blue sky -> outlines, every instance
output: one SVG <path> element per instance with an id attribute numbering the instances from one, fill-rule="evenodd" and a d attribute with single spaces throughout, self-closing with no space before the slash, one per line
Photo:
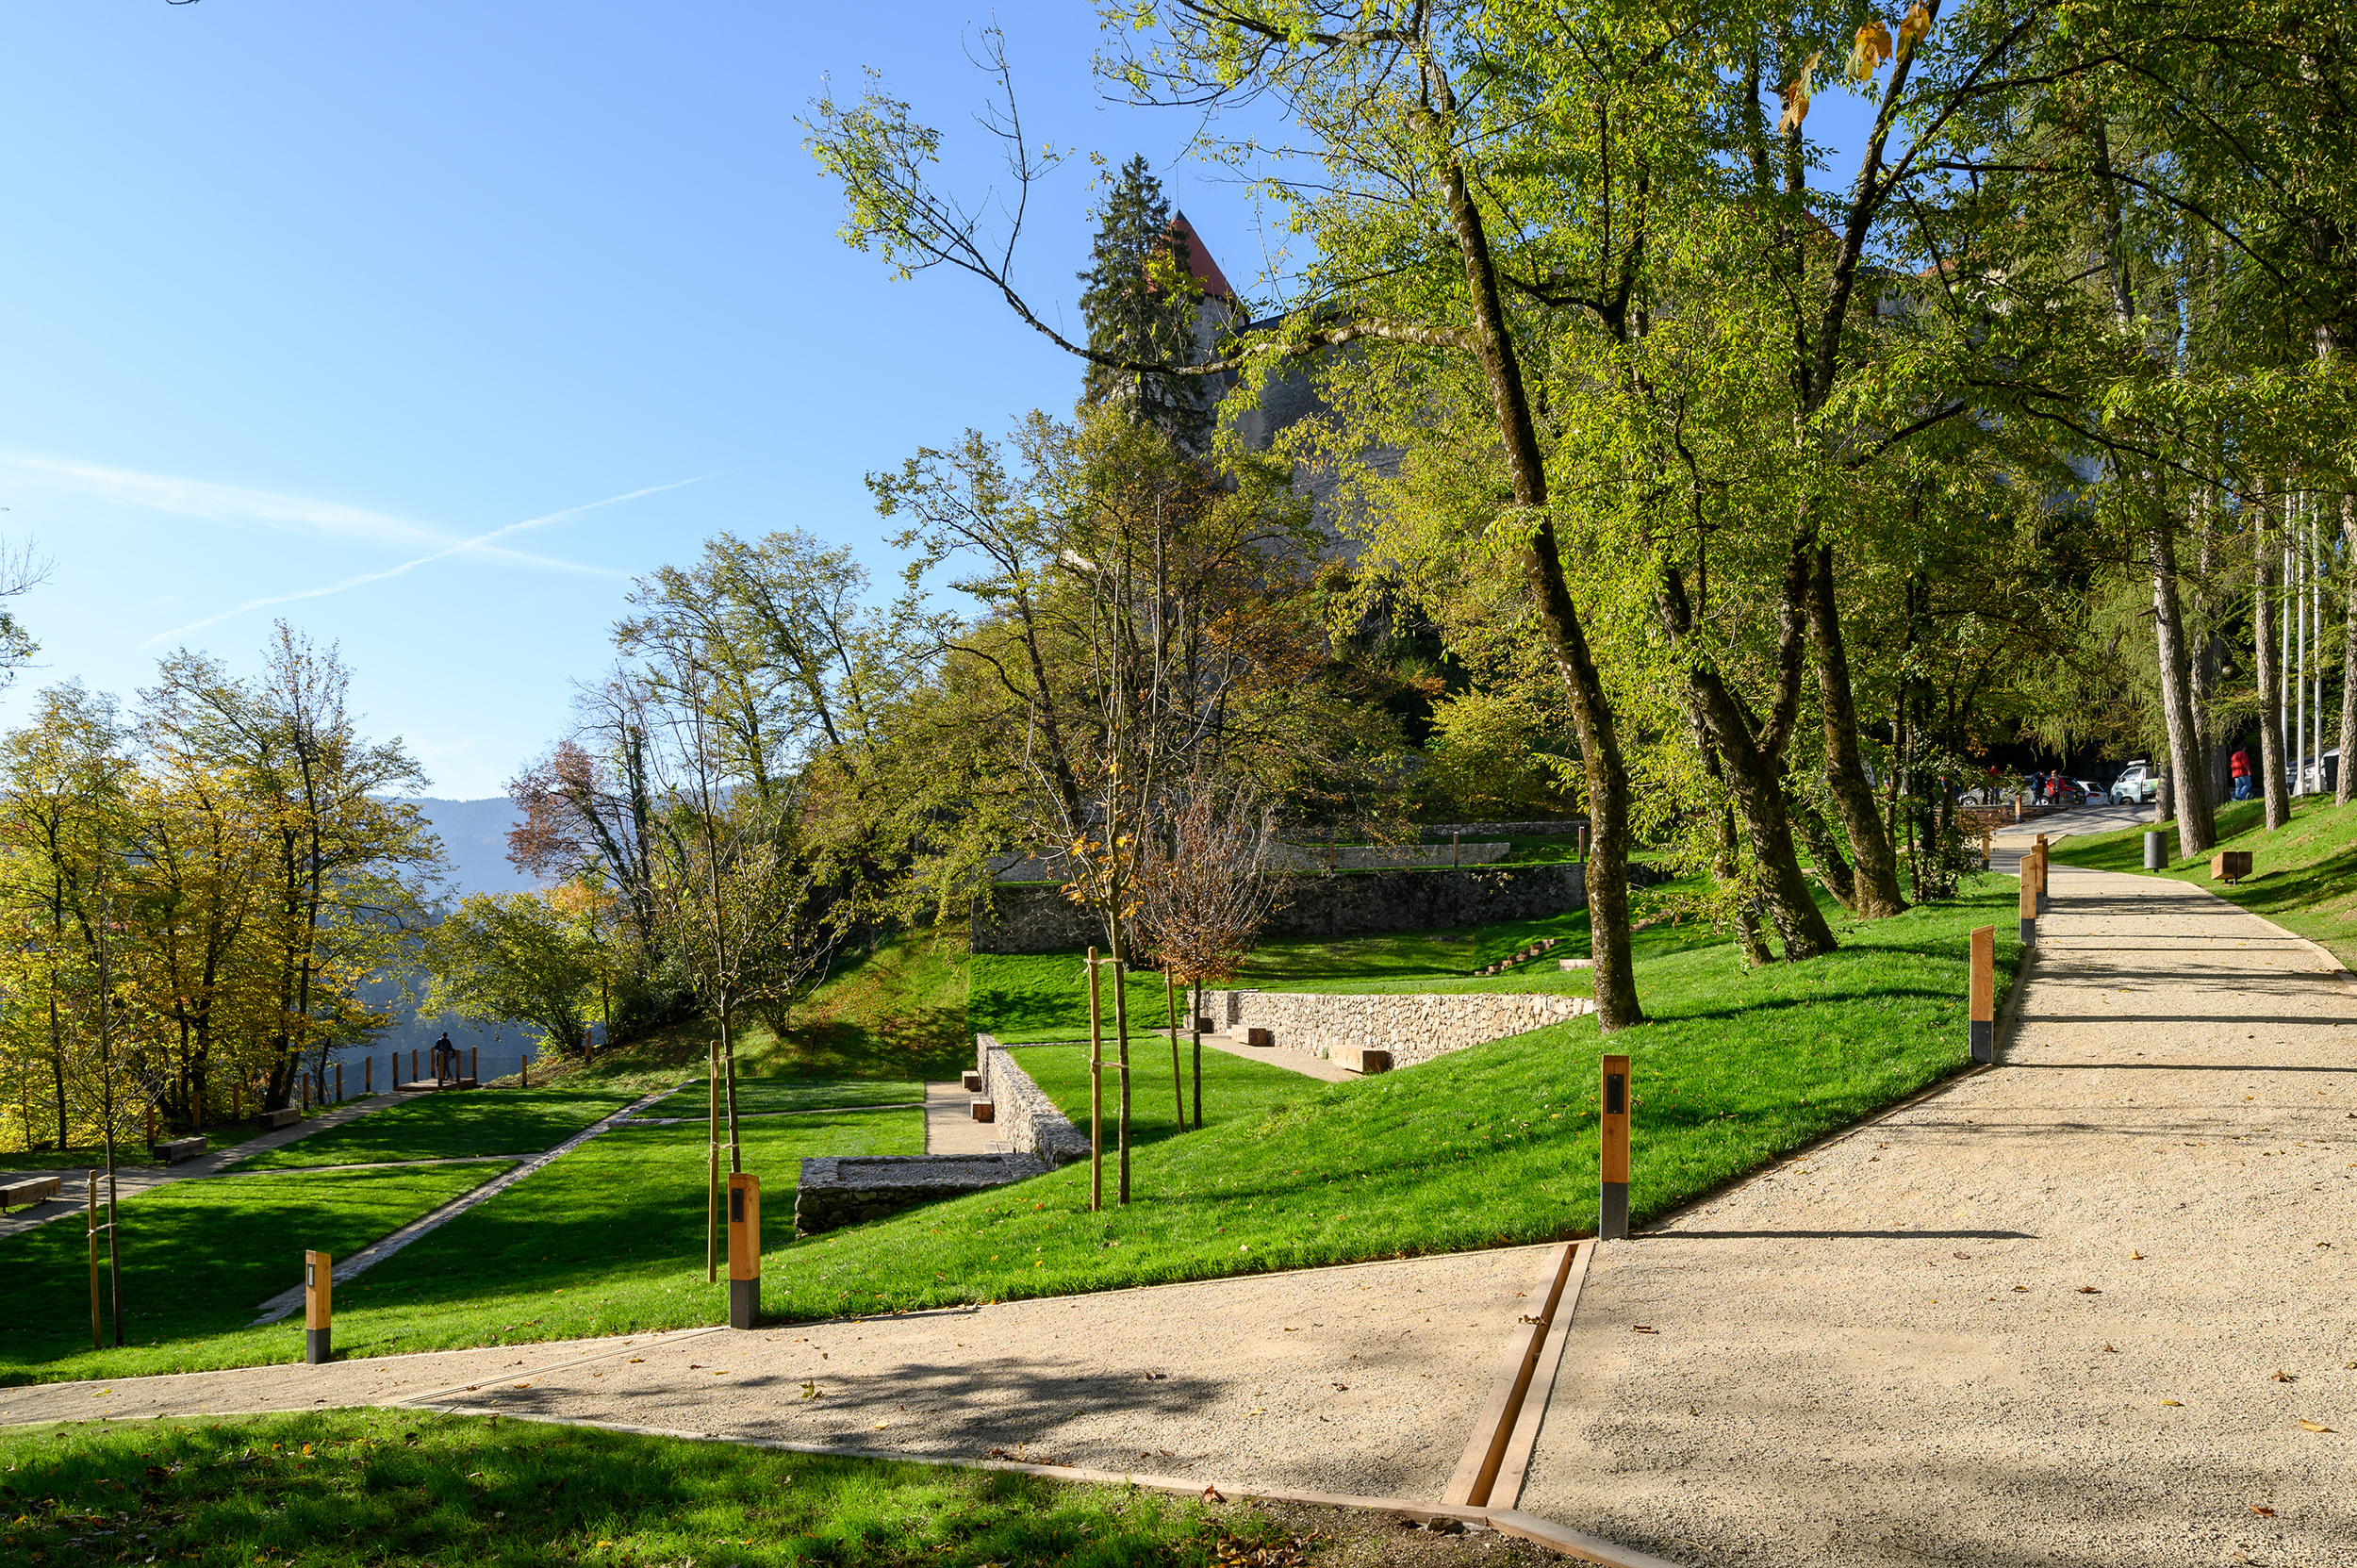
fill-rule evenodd
<path id="1" fill-rule="evenodd" d="M 1030 408 L 1068 406 L 1078 369 L 961 277 L 898 283 L 834 238 L 840 207 L 803 151 L 796 118 L 830 74 L 849 92 L 869 65 L 951 137 L 952 177 L 970 190 L 990 176 L 963 38 L 994 14 L 1007 35 L 1032 138 L 1152 160 L 1233 281 L 1248 289 L 1261 252 L 1256 214 L 1232 183 L 1174 163 L 1191 123 L 1105 104 L 1087 70 L 1097 24 L 1085 5 L 621 5 L 585 0 L 360 7 L 275 0 L 0 2 L 0 531 L 53 561 L 51 579 L 18 605 L 44 651 L 0 703 L 11 722 L 38 685 L 74 676 L 126 697 L 182 641 L 254 669 L 273 615 L 345 650 L 369 733 L 405 736 L 443 797 L 486 797 L 563 727 L 569 682 L 598 673 L 631 577 L 690 555 L 709 533 L 794 527 L 858 546 L 880 573 L 890 569 L 862 475 Z M 1088 231 L 1086 170 L 1069 168 L 1034 206 L 1018 275 L 1070 325 Z"/>

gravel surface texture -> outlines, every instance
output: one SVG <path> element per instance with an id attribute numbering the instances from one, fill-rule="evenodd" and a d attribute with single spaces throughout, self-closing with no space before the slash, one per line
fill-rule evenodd
<path id="1" fill-rule="evenodd" d="M 1436 1500 L 1465 1446 L 1483 1396 L 1519 1342 L 1515 1330 L 1550 1249 L 1523 1247 L 744 1332 L 691 1331 L 202 1374 L 0 1389 L 0 1424 L 371 1404 L 435 1403 L 951 1458 L 1002 1457 L 1109 1470 L 1360 1494 Z"/>
<path id="2" fill-rule="evenodd" d="M 2055 866 L 2035 967 L 2000 1062 L 1597 1255 L 1519 1508 L 1686 1563 L 1904 1565 L 2354 1564 L 2357 1547 L 2357 985 L 2316 949 L 2194 886 Z"/>

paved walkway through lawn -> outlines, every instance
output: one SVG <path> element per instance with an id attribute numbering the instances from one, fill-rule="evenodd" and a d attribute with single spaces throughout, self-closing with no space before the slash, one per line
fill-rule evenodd
<path id="1" fill-rule="evenodd" d="M 118 1202 L 179 1181 L 216 1176 L 230 1164 L 305 1138 L 377 1110 L 410 1101 L 415 1096 L 389 1092 L 346 1100 L 331 1111 L 173 1165 L 117 1166 L 115 1188 Z M 85 1211 L 87 1178 L 85 1170 L 0 1171 L 0 1182 L 34 1176 L 54 1175 L 62 1178 L 60 1197 L 0 1216 L 0 1238 Z M 107 1177 L 101 1170 L 99 1187 L 102 1205 L 107 1196 Z M 120 1153 L 137 1146 L 118 1146 Z"/>
<path id="2" fill-rule="evenodd" d="M 2316 949 L 2189 884 L 2055 865 L 2029 984 L 1999 1065 L 1734 1189 L 1637 1239 L 1602 1247 L 1580 1301 L 1521 1508 L 1685 1562 L 1922 1568 L 1922 1564 L 2349 1564 L 2357 1559 L 2357 984 Z"/>
<path id="3" fill-rule="evenodd" d="M 391 1404 L 447 1405 L 952 1458 L 1009 1457 L 1120 1471 L 1436 1500 L 1463 1452 L 1484 1395 L 1525 1329 L 1517 1329 L 1552 1248 L 1524 1247 L 747 1331 L 705 1330 L 82 1383 L 0 1389 L 0 1423 Z M 772 1254 L 772 1268 L 793 1267 L 792 1254 Z"/>

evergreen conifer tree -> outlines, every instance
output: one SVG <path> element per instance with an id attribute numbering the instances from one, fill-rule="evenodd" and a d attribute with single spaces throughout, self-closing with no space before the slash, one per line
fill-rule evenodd
<path id="1" fill-rule="evenodd" d="M 1091 269 L 1077 275 L 1087 286 L 1080 299 L 1091 348 L 1135 361 L 1186 363 L 1196 356 L 1195 323 L 1200 291 L 1192 279 L 1188 243 L 1172 227 L 1170 205 L 1142 155 L 1125 163 L 1098 212 Z M 1210 392 L 1194 379 L 1149 371 L 1125 371 L 1092 363 L 1085 375 L 1083 400 L 1092 403 L 1116 397 L 1131 400 L 1139 416 L 1161 426 L 1184 446 L 1199 446 L 1211 424 Z"/>

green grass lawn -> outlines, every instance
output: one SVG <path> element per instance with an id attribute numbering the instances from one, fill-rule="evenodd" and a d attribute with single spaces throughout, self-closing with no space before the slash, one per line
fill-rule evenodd
<path id="1" fill-rule="evenodd" d="M 723 1320 L 726 1287 L 703 1282 L 705 1144 L 701 1127 L 618 1129 L 596 1138 L 336 1289 L 335 1345 L 339 1356 L 382 1354 L 612 1333 Z M 223 1179 L 168 1189 L 140 1200 L 142 1206 L 177 1196 L 231 1207 L 239 1219 L 268 1183 L 280 1205 L 223 1239 L 217 1225 L 198 1239 L 218 1250 L 233 1242 L 257 1249 L 271 1283 L 214 1282 L 206 1252 L 175 1250 L 189 1282 L 244 1307 L 189 1328 L 162 1363 L 147 1349 L 88 1351 L 87 1300 L 78 1261 L 47 1262 L 49 1273 L 64 1268 L 81 1297 L 82 1351 L 65 1361 L 0 1360 L 0 1378 L 22 1381 L 251 1364 L 300 1353 L 300 1322 L 248 1330 L 252 1306 L 292 1281 L 295 1251 L 309 1245 L 341 1254 L 434 1205 L 426 1201 L 365 1233 L 329 1245 L 320 1219 L 285 1202 L 290 1195 L 370 1191 L 354 1183 L 442 1180 L 453 1195 L 506 1167 L 489 1164 Z M 744 1165 L 764 1180 L 766 1236 L 780 1248 L 792 1234 L 793 1192 L 804 1155 L 921 1153 L 922 1112 L 901 1109 L 781 1118 L 743 1123 Z M 12 1269 L 8 1249 L 63 1225 L 0 1241 L 0 1274 Z M 70 1341 L 74 1325 L 68 1301 L 62 1331 Z"/>
<path id="2" fill-rule="evenodd" d="M 502 1154 L 534 1154 L 552 1147 L 638 1097 L 610 1089 L 568 1086 L 544 1088 L 487 1088 L 470 1091 L 444 1091 L 415 1098 L 239 1163 L 239 1170 L 281 1169 Z"/>
<path id="3" fill-rule="evenodd" d="M 0 1384 L 189 1370 L 195 1366 L 300 1359 L 302 1315 L 266 1329 L 246 1329 L 263 1301 L 299 1281 L 302 1251 L 320 1248 L 340 1258 L 499 1174 L 506 1166 L 489 1164 L 410 1169 L 223 1177 L 172 1185 L 119 1204 L 126 1345 L 91 1350 L 86 1238 L 80 1222 L 72 1216 L 0 1239 L 0 1279 L 6 1279 L 7 1311 L 0 1315 Z M 233 1331 L 242 1348 L 237 1361 L 206 1360 L 199 1347 Z"/>
<path id="4" fill-rule="evenodd" d="M 2357 807 L 2335 807 L 2324 797 L 2295 798 L 2291 823 L 2275 834 L 2265 829 L 2263 801 L 2228 802 L 2217 811 L 2217 849 L 2252 851 L 2253 876 L 2233 886 L 2211 881 L 2208 857 L 2191 861 L 2173 859 L 2162 875 L 2195 883 L 2326 948 L 2346 964 L 2357 968 Z M 2069 837 L 2051 845 L 2052 861 L 2099 869 L 2142 874 L 2143 825 L 2105 834 Z M 2173 825 L 2166 827 L 2167 846 L 2174 857 L 2176 837 Z"/>
<path id="5" fill-rule="evenodd" d="M 1089 1214 L 1085 1165 L 797 1244 L 765 1270 L 765 1311 L 790 1318 L 1055 1294 L 1557 1238 L 1593 1231 L 1597 1198 L 1594 1114 L 1601 1036 L 1584 1018 L 1355 1083 L 1303 1086 L 1259 1112 L 1133 1150 L 1135 1201 L 1129 1210 Z M 1845 947 L 1819 961 L 1744 971 L 1731 944 L 1685 948 L 1642 964 L 1639 978 L 1653 1024 L 1611 1039 L 1634 1059 L 1636 1119 L 1632 1209 L 1638 1219 L 1663 1213 L 1964 1066 L 1969 1057 L 1964 1014 L 1970 928 L 1996 925 L 2001 988 L 2009 987 L 2019 957 L 2011 934 L 2012 879 L 1983 877 L 1958 901 L 1857 927 L 1832 911 Z"/>
<path id="6" fill-rule="evenodd" d="M 921 1103 L 925 1096 L 922 1081 L 826 1079 L 738 1078 L 736 1084 L 737 1107 L 741 1114 Z M 650 1116 L 702 1116 L 709 1111 L 709 1087 L 704 1081 L 694 1082 L 643 1113 Z M 721 1105 L 725 1116 L 726 1098 L 724 1085 Z"/>
<path id="7" fill-rule="evenodd" d="M 1242 1058 L 1207 1047 L 1201 1058 L 1205 1123 L 1258 1116 L 1319 1085 L 1317 1081 L 1278 1066 Z M 1178 1134 L 1168 1037 L 1132 1036 L 1132 1147 Z M 1090 1125 L 1091 1087 L 1086 1045 L 1030 1046 L 1014 1053 L 1014 1059 L 1074 1125 L 1085 1131 Z M 1105 1147 L 1114 1147 L 1119 1080 L 1115 1048 L 1108 1044 L 1104 1075 Z M 1181 1081 L 1192 1097 L 1190 1044 L 1180 1038 Z"/>
<path id="8" fill-rule="evenodd" d="M 442 1568 L 524 1563 L 832 1565 L 835 1568 L 973 1567 L 1053 1562 L 1082 1568 L 1302 1560 L 1295 1555 L 1251 1557 L 1260 1545 L 1291 1546 L 1282 1527 L 1247 1505 L 1222 1506 L 1116 1487 L 1083 1487 L 1024 1475 L 815 1456 L 533 1423 L 399 1411 L 340 1410 L 289 1414 L 0 1428 L 0 1520 L 9 1562 L 148 1560 L 221 1565 L 427 1563 Z"/>
<path id="9" fill-rule="evenodd" d="M 766 1075 L 937 1080 L 953 1077 L 972 1064 L 972 1044 L 967 1016 L 966 943 L 964 930 L 934 927 L 881 939 L 863 952 L 845 955 L 834 971 L 797 1005 L 784 1039 L 762 1032 L 739 1050 L 740 1068 Z"/>

